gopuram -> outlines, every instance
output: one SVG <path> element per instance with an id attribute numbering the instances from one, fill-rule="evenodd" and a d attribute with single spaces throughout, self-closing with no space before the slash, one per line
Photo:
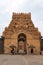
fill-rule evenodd
<path id="1" fill-rule="evenodd" d="M 21 54 L 39 54 L 40 52 L 40 42 L 41 34 L 38 29 L 38 28 L 35 27 L 31 19 L 31 13 L 13 13 L 11 22 L 10 22 L 9 26 L 4 29 L 6 30 L 4 30 L 2 35 L 4 38 L 4 53 L 8 54 L 12 53 L 11 52 L 12 49 L 16 55 L 16 53 Z"/>

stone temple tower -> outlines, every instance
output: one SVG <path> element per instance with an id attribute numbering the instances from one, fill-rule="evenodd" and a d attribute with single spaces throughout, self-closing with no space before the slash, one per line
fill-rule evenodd
<path id="1" fill-rule="evenodd" d="M 11 49 L 12 45 L 14 48 L 15 53 L 19 53 L 23 54 L 21 53 L 26 54 L 27 53 L 32 54 L 30 53 L 35 54 L 39 54 L 40 52 L 40 43 L 41 33 L 37 30 L 39 29 L 35 27 L 31 19 L 31 13 L 13 13 L 11 22 L 10 23 L 8 27 L 7 26 L 3 32 L 3 35 L 1 35 L 5 38 L 4 41 L 4 53 L 6 53 L 10 54 L 11 52 L 12 47 Z"/>

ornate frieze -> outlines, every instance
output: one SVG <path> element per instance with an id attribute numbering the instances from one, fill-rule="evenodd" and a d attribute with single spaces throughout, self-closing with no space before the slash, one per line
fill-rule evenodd
<path id="1" fill-rule="evenodd" d="M 5 37 L 9 37 L 14 33 L 22 31 L 25 31 L 29 33 L 35 37 L 36 34 L 36 37 L 40 37 L 41 35 L 39 31 L 38 32 L 38 28 L 35 28 L 35 27 L 31 19 L 31 13 L 13 13 L 12 20 L 8 27 L 6 27 L 4 31 L 2 36 Z"/>

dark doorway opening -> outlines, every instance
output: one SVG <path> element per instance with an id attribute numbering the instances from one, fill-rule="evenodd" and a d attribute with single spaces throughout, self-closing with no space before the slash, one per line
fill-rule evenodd
<path id="1" fill-rule="evenodd" d="M 18 36 L 18 53 L 22 54 L 20 53 L 25 54 L 26 54 L 26 35 L 24 33 L 20 33 Z"/>
<path id="2" fill-rule="evenodd" d="M 31 48 L 31 52 L 33 55 L 33 48 Z"/>

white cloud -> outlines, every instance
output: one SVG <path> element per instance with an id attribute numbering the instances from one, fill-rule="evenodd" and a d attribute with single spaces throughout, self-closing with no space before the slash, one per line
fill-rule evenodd
<path id="1" fill-rule="evenodd" d="M 5 6 L 8 1 L 9 0 L 0 0 L 0 7 Z"/>
<path id="2" fill-rule="evenodd" d="M 1 13 L 6 12 L 4 13 L 8 12 L 11 12 L 19 10 L 17 9 L 24 6 L 26 2 L 26 0 L 8 0 L 6 1 L 5 1 L 1 3 L 1 7 L 4 7 L 3 11 L 1 11 Z"/>

